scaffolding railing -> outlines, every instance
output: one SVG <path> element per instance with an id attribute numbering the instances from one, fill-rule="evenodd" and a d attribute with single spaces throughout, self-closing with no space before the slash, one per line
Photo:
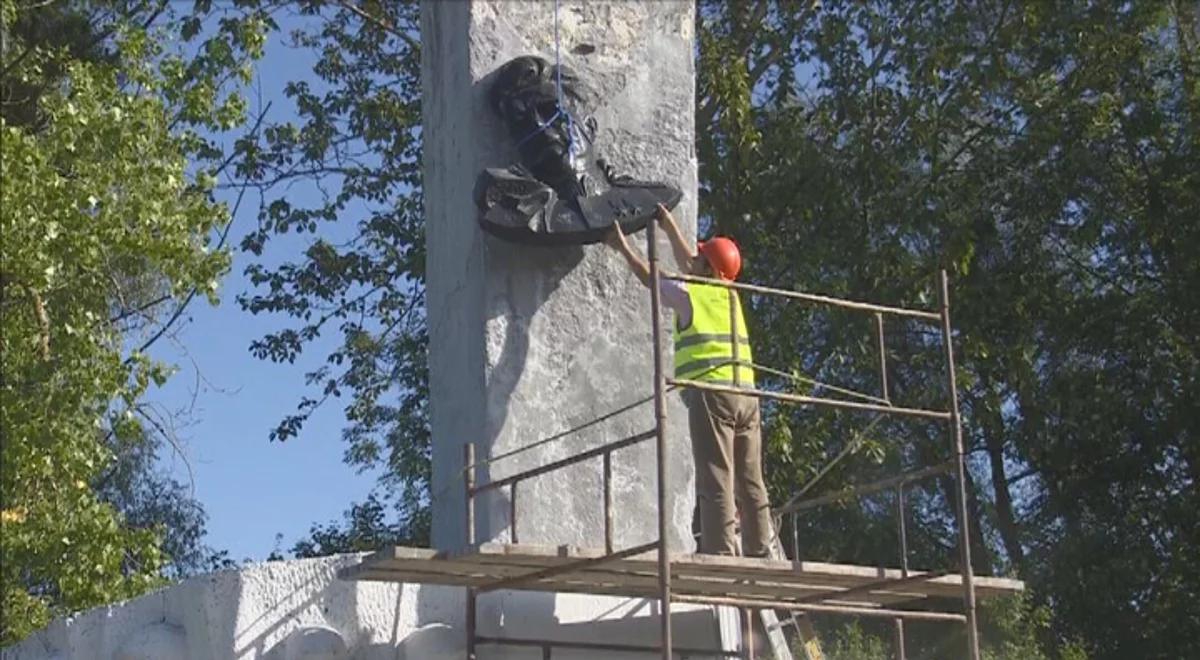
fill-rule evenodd
<path id="1" fill-rule="evenodd" d="M 552 576 L 595 567 L 652 552 L 656 554 L 661 645 L 657 647 L 622 646 L 622 650 L 661 651 L 663 660 L 670 660 L 675 653 L 729 656 L 731 651 L 684 649 L 673 646 L 671 602 L 683 602 L 889 618 L 895 621 L 899 657 L 904 657 L 903 619 L 957 622 L 965 625 L 969 660 L 980 660 L 975 583 L 972 567 L 966 485 L 966 463 L 956 387 L 947 273 L 939 273 L 939 310 L 934 311 L 897 307 L 664 271 L 660 268 L 654 221 L 647 226 L 653 354 L 653 394 L 603 417 L 510 452 L 477 461 L 473 444 L 464 445 L 464 496 L 467 546 L 475 545 L 475 498 L 485 493 L 507 488 L 511 543 L 519 543 L 517 495 L 521 482 L 582 462 L 599 459 L 602 465 L 604 554 L 467 588 L 467 658 L 476 659 L 476 644 L 503 644 L 542 648 L 547 658 L 553 645 L 571 649 L 574 644 L 551 640 L 508 639 L 476 636 L 476 603 L 479 594 L 500 589 L 520 589 Z M 917 418 L 946 423 L 953 456 L 942 463 L 806 500 L 800 499 L 807 487 L 774 512 L 778 520 L 791 515 L 794 560 L 799 567 L 798 512 L 842 500 L 889 490 L 896 492 L 898 533 L 900 541 L 900 576 L 834 593 L 784 601 L 686 594 L 673 596 L 669 531 L 670 505 L 666 397 L 675 388 L 738 394 L 780 402 Z M 737 337 L 736 291 L 820 304 L 873 314 L 879 361 L 879 396 L 828 386 L 827 390 L 854 397 L 859 400 L 771 391 L 743 385 L 736 367 L 733 385 L 667 376 L 663 351 L 664 334 L 661 283 L 662 279 L 719 286 L 730 290 L 731 336 Z M 916 480 L 952 473 L 958 486 L 954 492 L 963 613 L 872 608 L 841 604 L 846 596 L 886 587 L 933 580 L 950 571 L 909 573 L 903 489 Z M 896 406 L 890 395 L 884 324 L 885 315 L 935 322 L 940 326 L 948 400 L 947 410 Z M 613 529 L 612 453 L 651 440 L 655 440 L 657 540 L 627 548 L 615 548 Z M 477 484 L 476 473 L 483 465 L 568 436 L 573 432 L 648 402 L 653 400 L 654 426 L 649 430 L 483 484 Z M 732 341 L 733 359 L 725 364 L 759 366 L 740 359 L 738 341 Z M 822 603 L 836 598 L 839 604 Z"/>

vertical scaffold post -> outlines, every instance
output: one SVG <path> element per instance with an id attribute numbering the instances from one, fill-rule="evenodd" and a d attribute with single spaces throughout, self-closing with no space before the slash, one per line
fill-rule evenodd
<path id="1" fill-rule="evenodd" d="M 884 401 L 890 403 L 890 398 L 888 382 L 886 348 L 884 334 L 884 321 L 882 313 L 876 311 L 875 315 L 877 342 L 879 354 L 879 364 L 881 388 L 881 396 Z"/>
<path id="2" fill-rule="evenodd" d="M 603 480 L 604 502 L 604 526 L 605 552 L 611 554 L 614 548 L 613 537 L 613 502 L 612 479 L 612 451 L 606 451 L 603 455 Z"/>
<path id="3" fill-rule="evenodd" d="M 668 462 L 666 442 L 666 391 L 664 367 L 664 358 L 662 354 L 662 315 L 660 295 L 661 274 L 658 261 L 656 219 L 652 219 L 647 226 L 647 233 L 651 297 L 652 335 L 654 367 L 654 408 L 656 429 L 658 544 L 658 562 L 661 628 L 662 659 L 672 660 L 671 583 L 667 518 L 668 510 Z"/>
<path id="4" fill-rule="evenodd" d="M 466 443 L 463 448 L 464 464 L 463 470 L 465 523 L 464 538 L 466 547 L 469 548 L 474 545 L 475 539 L 474 493 L 475 483 L 475 460 L 473 443 Z M 476 660 L 476 592 L 474 588 L 467 587 L 466 591 L 465 606 L 466 660 Z"/>
<path id="5" fill-rule="evenodd" d="M 474 445 L 467 442 L 464 446 L 464 466 L 463 470 L 464 486 L 465 525 L 464 536 L 466 546 L 472 546 L 475 541 L 475 525 L 474 504 L 475 474 Z"/>
<path id="6" fill-rule="evenodd" d="M 466 588 L 466 620 L 465 624 L 466 632 L 466 660 L 477 660 L 476 643 L 477 638 L 476 631 L 476 600 L 477 596 L 475 588 Z"/>
<path id="7" fill-rule="evenodd" d="M 980 654 L 973 570 L 971 559 L 968 510 L 966 486 L 966 462 L 956 386 L 949 307 L 948 280 L 946 270 L 941 270 L 939 292 L 941 324 L 946 367 L 947 383 L 950 400 L 950 434 L 954 443 L 957 476 L 956 501 L 960 557 L 963 585 L 963 595 L 966 618 L 969 660 L 979 660 Z"/>
<path id="8" fill-rule="evenodd" d="M 793 554 L 792 558 L 795 562 L 800 560 L 800 544 L 800 537 L 798 523 L 799 525 L 798 512 L 791 512 L 791 522 L 793 538 Z"/>
<path id="9" fill-rule="evenodd" d="M 519 543 L 517 519 L 517 492 L 518 482 L 514 481 L 510 486 L 509 512 L 510 524 L 510 542 L 515 545 Z"/>
<path id="10" fill-rule="evenodd" d="M 896 510 L 899 542 L 901 557 L 901 576 L 906 579 L 909 575 L 908 566 L 908 554 L 905 509 L 904 484 L 902 483 L 896 487 Z M 906 648 L 904 622 L 902 618 L 897 617 L 894 621 L 894 643 L 896 660 L 906 660 Z"/>

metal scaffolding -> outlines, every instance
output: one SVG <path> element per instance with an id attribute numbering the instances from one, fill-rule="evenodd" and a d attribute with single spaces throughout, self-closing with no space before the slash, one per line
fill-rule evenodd
<path id="1" fill-rule="evenodd" d="M 374 555 L 345 575 L 352 579 L 407 579 L 464 586 L 467 590 L 466 612 L 467 659 L 475 660 L 478 645 L 506 645 L 540 648 L 548 659 L 553 647 L 600 650 L 658 652 L 664 660 L 675 656 L 753 657 L 752 651 L 682 648 L 673 644 L 671 608 L 673 602 L 886 618 L 895 621 L 896 657 L 904 658 L 904 619 L 963 623 L 967 633 L 967 658 L 980 659 L 976 605 L 977 587 L 991 596 L 1023 589 L 1020 581 L 975 577 L 972 569 L 966 484 L 966 467 L 956 386 L 946 272 L 939 273 L 939 311 L 907 309 L 661 271 L 654 222 L 649 223 L 648 233 L 654 373 L 653 393 L 654 427 L 649 430 L 487 483 L 477 483 L 476 473 L 482 465 L 566 436 L 567 431 L 512 452 L 477 461 L 473 444 L 464 445 L 464 511 L 467 551 L 458 554 L 400 547 Z M 901 564 L 898 570 L 803 562 L 796 555 L 789 561 L 704 556 L 671 552 L 668 532 L 670 505 L 667 451 L 667 394 L 677 389 L 729 392 L 790 404 L 812 405 L 945 422 L 953 452 L 949 460 L 879 481 L 804 500 L 807 487 L 776 511 L 777 520 L 790 515 L 795 555 L 798 551 L 798 516 L 801 511 L 849 498 L 894 491 Z M 820 304 L 872 314 L 879 357 L 879 396 L 828 387 L 831 392 L 854 396 L 857 400 L 767 391 L 741 385 L 735 372 L 733 386 L 667 376 L 663 351 L 664 331 L 660 284 L 663 279 L 714 285 L 734 290 Z M 661 641 L 657 647 L 481 636 L 477 632 L 477 599 L 481 594 L 504 588 L 657 598 L 660 607 Z M 602 464 L 604 538 L 602 551 L 550 551 L 520 544 L 517 520 L 518 487 L 523 481 L 594 458 Z M 884 322 L 887 315 L 938 323 L 943 347 L 948 405 L 944 411 L 894 405 L 889 391 Z M 960 572 L 909 570 L 903 489 L 917 480 L 952 473 L 958 485 L 954 491 Z M 613 452 L 653 439 L 655 443 L 657 486 L 657 541 L 626 548 L 614 545 Z M 510 545 L 475 543 L 475 500 L 481 494 L 504 488 L 509 494 Z M 961 596 L 962 612 L 905 609 L 891 605 L 925 597 L 945 597 L 956 592 Z M 736 340 L 732 363 L 763 368 L 739 359 Z M 648 401 L 644 399 L 602 419 Z"/>

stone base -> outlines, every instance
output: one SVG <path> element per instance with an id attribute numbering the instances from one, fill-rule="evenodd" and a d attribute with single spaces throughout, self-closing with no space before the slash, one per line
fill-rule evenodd
<path id="1" fill-rule="evenodd" d="M 339 569 L 358 563 L 363 555 L 351 554 L 318 559 L 267 563 L 200 576 L 127 602 L 95 609 L 58 620 L 21 643 L 0 651 L 1 660 L 457 660 L 465 657 L 465 592 L 460 588 L 428 585 L 341 581 L 336 576 Z M 500 592 L 482 597 L 478 605 L 478 634 L 486 636 L 655 645 L 659 640 L 658 601 L 595 596 L 525 592 Z M 691 647 L 719 648 L 718 623 L 714 608 L 674 606 L 675 643 Z M 542 658 L 539 649 L 480 645 L 479 660 Z M 554 649 L 554 660 L 593 658 L 630 658 L 630 654 Z"/>

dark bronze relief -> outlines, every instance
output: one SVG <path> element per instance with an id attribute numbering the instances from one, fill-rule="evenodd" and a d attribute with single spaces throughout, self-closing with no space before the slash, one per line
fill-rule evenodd
<path id="1" fill-rule="evenodd" d="M 489 168 L 480 175 L 474 191 L 482 228 L 505 240 L 534 245 L 571 245 L 603 241 L 614 222 L 628 233 L 643 229 L 659 203 L 673 209 L 683 196 L 680 190 L 665 183 L 642 181 L 616 174 L 603 160 L 596 160 L 605 188 L 600 191 L 587 173 L 597 131 L 596 119 L 587 113 L 594 99 L 591 92 L 570 68 L 553 65 L 538 56 L 522 56 L 509 61 L 498 72 L 488 94 L 494 111 L 502 118 L 517 146 L 520 162 L 506 168 Z"/>

